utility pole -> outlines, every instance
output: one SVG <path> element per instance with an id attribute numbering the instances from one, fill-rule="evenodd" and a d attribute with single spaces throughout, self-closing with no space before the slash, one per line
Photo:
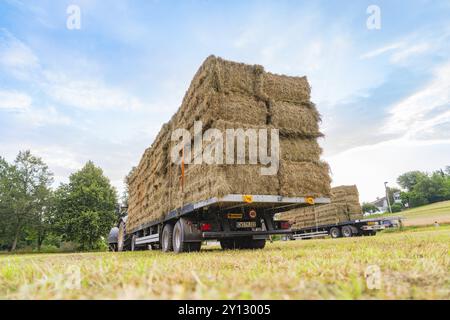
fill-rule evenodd
<path id="1" fill-rule="evenodd" d="M 388 187 L 387 186 L 388 182 L 384 182 L 385 190 L 386 197 L 389 210 L 389 211 L 392 215 L 392 211 L 390 203 L 388 191 Z"/>

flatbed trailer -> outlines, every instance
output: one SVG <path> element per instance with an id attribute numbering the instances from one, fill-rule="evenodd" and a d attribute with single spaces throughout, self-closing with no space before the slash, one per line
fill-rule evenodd
<path id="1" fill-rule="evenodd" d="M 370 218 L 368 219 L 363 219 L 351 220 L 334 224 L 319 225 L 296 229 L 293 229 L 290 239 L 294 240 L 301 239 L 308 239 L 329 236 L 332 238 L 361 236 L 374 236 L 377 232 L 385 229 L 384 221 L 388 218 Z M 389 219 L 401 221 L 401 218 L 397 217 L 390 217 Z"/>
<path id="2" fill-rule="evenodd" d="M 275 195 L 255 195 L 229 194 L 222 197 L 214 197 L 206 200 L 188 204 L 169 212 L 162 219 L 147 223 L 133 229 L 127 229 L 127 216 L 121 218 L 117 226 L 111 230 L 108 240 L 111 249 L 115 251 L 154 249 L 160 249 L 165 252 L 173 251 L 177 253 L 188 251 L 199 251 L 203 240 L 219 240 L 223 249 L 260 249 L 264 247 L 266 239 L 271 235 L 289 235 L 293 233 L 288 222 L 284 221 L 274 221 L 274 214 L 309 205 L 329 204 L 331 199 L 323 197 L 286 197 Z"/>

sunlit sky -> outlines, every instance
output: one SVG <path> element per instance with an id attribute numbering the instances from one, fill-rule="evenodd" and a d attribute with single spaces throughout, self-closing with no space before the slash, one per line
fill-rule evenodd
<path id="1" fill-rule="evenodd" d="M 322 115 L 321 127 L 325 137 L 320 142 L 324 150 L 323 158 L 331 164 L 333 185 L 357 184 L 363 201 L 373 200 L 384 193 L 384 180 L 394 187 L 397 175 L 409 170 L 433 171 L 450 164 L 450 1 L 229 1 L 112 1 L 36 1 L 0 0 L 0 155 L 12 161 L 19 150 L 29 149 L 44 160 L 55 174 L 55 186 L 68 180 L 69 174 L 81 168 L 88 159 L 100 166 L 120 192 L 123 188 L 123 178 L 154 139 L 161 126 L 177 110 L 195 72 L 205 58 L 211 54 L 237 61 L 263 65 L 267 71 L 291 75 L 307 75 L 312 87 L 312 97 Z M 81 13 L 81 29 L 67 29 L 67 7 L 72 4 L 79 6 Z M 380 6 L 381 29 L 367 29 L 367 7 L 373 4 Z"/>

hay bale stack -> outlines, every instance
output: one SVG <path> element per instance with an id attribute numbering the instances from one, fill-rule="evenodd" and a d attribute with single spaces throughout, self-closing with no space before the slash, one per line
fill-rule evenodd
<path id="1" fill-rule="evenodd" d="M 295 196 L 328 196 L 330 192 L 329 166 L 320 160 L 321 150 L 316 139 L 322 136 L 319 130 L 320 116 L 315 106 L 310 100 L 310 88 L 306 77 L 291 77 L 266 73 L 261 66 L 231 62 L 210 55 L 205 61 L 195 75 L 183 99 L 181 106 L 168 123 L 164 125 L 151 147 L 146 150 L 137 168 L 129 181 L 130 194 L 128 228 L 133 229 L 143 224 L 159 220 L 171 210 L 181 207 L 185 204 L 231 193 L 240 194 L 257 194 Z M 170 140 L 173 129 L 182 128 L 187 129 L 193 137 L 195 121 L 203 121 L 203 132 L 210 128 L 216 128 L 225 133 L 225 129 L 267 129 L 278 128 L 280 135 L 280 166 L 276 175 L 268 176 L 260 175 L 261 164 L 248 164 L 248 144 L 246 150 L 246 165 L 226 165 L 189 164 L 185 166 L 184 187 L 182 191 L 180 180 L 181 168 L 171 162 L 170 152 L 175 143 Z M 203 151 L 207 144 L 203 143 Z"/>
<path id="2" fill-rule="evenodd" d="M 359 201 L 359 194 L 356 185 L 352 185 L 350 186 L 342 186 L 331 188 L 331 203 L 326 205 L 316 206 L 311 206 L 297 209 L 286 212 L 279 215 L 279 219 L 288 220 L 292 225 L 293 230 L 306 227 L 312 227 L 318 225 L 329 224 L 333 224 L 362 218 L 362 210 Z"/>

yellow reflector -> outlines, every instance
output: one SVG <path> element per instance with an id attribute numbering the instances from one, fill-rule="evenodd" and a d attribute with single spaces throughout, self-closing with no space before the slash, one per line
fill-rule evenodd
<path id="1" fill-rule="evenodd" d="M 315 202 L 313 197 L 307 197 L 306 200 L 307 203 L 311 205 L 313 205 Z"/>
<path id="2" fill-rule="evenodd" d="M 227 216 L 228 219 L 242 219 L 243 215 L 244 214 L 234 213 L 229 213 Z"/>
<path id="3" fill-rule="evenodd" d="M 253 198 L 252 195 L 243 195 L 243 201 L 247 203 L 249 203 L 253 202 Z"/>

